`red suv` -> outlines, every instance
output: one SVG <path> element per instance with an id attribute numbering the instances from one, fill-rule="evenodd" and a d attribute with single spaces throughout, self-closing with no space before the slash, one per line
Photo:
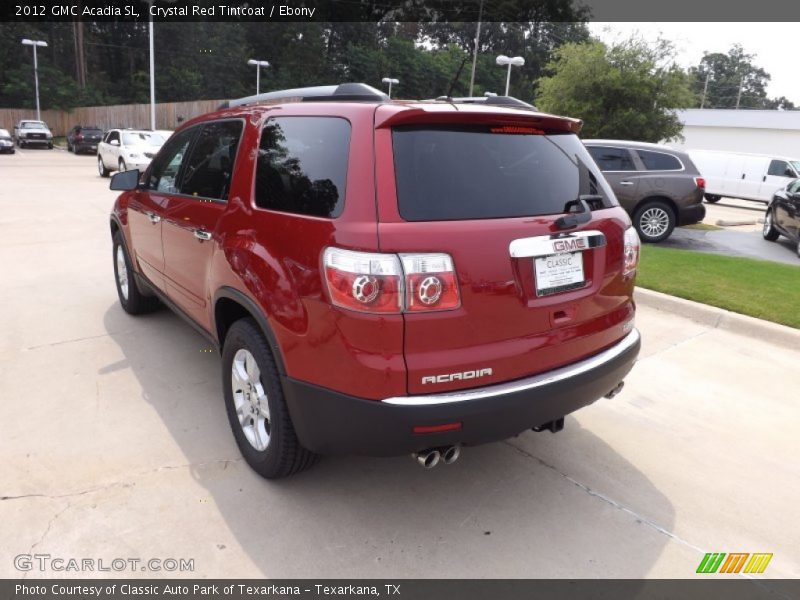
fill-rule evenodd
<path id="1" fill-rule="evenodd" d="M 529 429 L 559 431 L 565 415 L 619 390 L 639 351 L 632 296 L 640 243 L 628 217 L 577 136 L 581 121 L 544 114 L 511 97 L 399 102 L 362 83 L 271 92 L 233 102 L 218 111 L 190 121 L 173 134 L 144 173 L 129 171 L 115 175 L 111 188 L 122 191 L 110 216 L 116 284 L 123 309 L 131 315 L 146 312 L 162 301 L 195 325 L 221 350 L 224 398 L 236 441 L 247 462 L 264 477 L 283 477 L 310 466 L 320 454 L 352 453 L 387 456 L 410 453 L 426 467 L 458 458 L 460 446 L 503 440 Z"/>

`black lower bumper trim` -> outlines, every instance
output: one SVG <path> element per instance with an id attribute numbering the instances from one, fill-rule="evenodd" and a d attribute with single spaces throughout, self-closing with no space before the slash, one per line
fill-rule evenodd
<path id="1" fill-rule="evenodd" d="M 360 454 L 374 456 L 392 456 L 410 453 L 431 447 L 458 444 L 472 445 L 503 440 L 562 417 L 592 403 L 613 389 L 630 371 L 639 353 L 640 341 L 635 342 L 609 360 L 579 371 L 576 375 L 530 389 L 466 401 L 424 405 L 399 405 L 357 398 L 286 377 L 282 383 L 291 417 L 300 442 L 308 449 L 321 454 Z M 421 434 L 414 434 L 413 427 L 447 424 L 461 422 L 460 430 Z"/>

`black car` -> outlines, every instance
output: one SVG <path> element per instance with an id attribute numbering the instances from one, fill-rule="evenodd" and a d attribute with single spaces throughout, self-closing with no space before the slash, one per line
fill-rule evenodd
<path id="1" fill-rule="evenodd" d="M 585 145 L 611 186 L 620 204 L 629 214 L 641 240 L 645 242 L 660 242 L 669 237 L 676 225 L 689 225 L 703 220 L 706 210 L 702 203 L 704 193 L 705 181 L 694 164 L 686 153 L 667 146 L 641 142 L 614 140 L 584 140 Z"/>
<path id="2" fill-rule="evenodd" d="M 15 149 L 13 139 L 9 132 L 5 129 L 0 129 L 0 153 L 6 153 L 15 154 Z"/>
<path id="3" fill-rule="evenodd" d="M 797 244 L 797 253 L 800 258 L 800 179 L 795 179 L 784 188 L 776 191 L 768 205 L 765 216 L 763 230 L 763 237 L 769 241 L 776 241 L 779 236 L 783 235 Z"/>
<path id="4" fill-rule="evenodd" d="M 66 137 L 68 151 L 77 153 L 86 152 L 96 153 L 98 144 L 102 138 L 102 130 L 97 127 L 77 125 L 70 130 Z"/>

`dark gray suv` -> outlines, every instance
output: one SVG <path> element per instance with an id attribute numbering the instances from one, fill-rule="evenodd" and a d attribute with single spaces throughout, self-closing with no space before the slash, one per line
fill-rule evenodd
<path id="1" fill-rule="evenodd" d="M 687 154 L 667 146 L 640 142 L 616 140 L 584 140 L 584 143 L 614 191 L 620 204 L 629 214 L 642 242 L 659 242 L 669 237 L 676 225 L 686 225 L 701 221 L 705 215 L 705 208 L 702 203 L 706 183 Z"/>

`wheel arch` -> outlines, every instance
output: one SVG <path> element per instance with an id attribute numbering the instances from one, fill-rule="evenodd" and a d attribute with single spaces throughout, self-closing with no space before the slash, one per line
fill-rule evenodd
<path id="1" fill-rule="evenodd" d="M 634 214 L 647 204 L 659 201 L 666 203 L 672 210 L 677 224 L 679 213 L 678 205 L 672 198 L 662 195 L 650 195 L 652 196 L 647 196 L 639 201 L 636 205 L 634 212 Z"/>
<path id="2" fill-rule="evenodd" d="M 238 290 L 226 286 L 218 289 L 214 296 L 213 313 L 212 312 L 214 334 L 216 335 L 220 351 L 222 350 L 227 332 L 233 323 L 243 318 L 252 318 L 264 335 L 271 349 L 280 375 L 287 375 L 282 351 L 266 316 L 257 303 Z"/>

